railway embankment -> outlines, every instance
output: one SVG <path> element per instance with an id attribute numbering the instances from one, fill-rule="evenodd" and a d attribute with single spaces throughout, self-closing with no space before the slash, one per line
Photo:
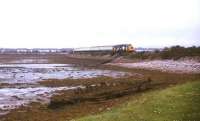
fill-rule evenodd
<path id="1" fill-rule="evenodd" d="M 112 65 L 130 68 L 135 68 L 153 70 L 158 70 L 163 72 L 180 73 L 200 73 L 200 47 L 189 47 L 187 48 L 179 46 L 174 46 L 169 48 L 165 48 L 162 50 L 157 50 L 149 52 L 147 51 L 137 52 L 125 55 L 122 57 L 120 57 L 109 63 L 108 65 Z"/>

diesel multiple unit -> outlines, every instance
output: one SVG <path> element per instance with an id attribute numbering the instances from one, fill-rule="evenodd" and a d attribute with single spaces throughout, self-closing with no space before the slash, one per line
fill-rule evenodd
<path id="1" fill-rule="evenodd" d="M 113 54 L 124 53 L 134 52 L 135 50 L 131 44 L 118 44 L 120 45 L 105 46 L 98 46 L 88 47 L 76 48 L 72 51 L 75 53 L 88 53 L 97 52 L 95 53 L 102 52 L 109 53 Z"/>

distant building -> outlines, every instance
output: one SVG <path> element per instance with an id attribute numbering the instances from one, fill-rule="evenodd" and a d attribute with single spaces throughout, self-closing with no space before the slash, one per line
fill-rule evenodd
<path id="1" fill-rule="evenodd" d="M 7 54 L 5 53 L 11 54 L 13 53 L 17 54 L 15 53 L 19 54 L 23 54 L 34 53 L 39 53 L 37 54 L 44 53 L 66 53 L 66 54 L 71 52 L 73 50 L 70 48 L 63 48 L 59 49 L 55 48 L 44 48 L 46 49 L 42 48 L 35 48 L 31 49 L 23 48 L 11 48 L 13 49 L 9 48 L 0 48 L 0 53 L 3 54 Z"/>

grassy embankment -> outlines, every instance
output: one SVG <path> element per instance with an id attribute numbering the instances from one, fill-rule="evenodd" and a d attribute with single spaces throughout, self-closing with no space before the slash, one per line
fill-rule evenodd
<path id="1" fill-rule="evenodd" d="M 133 97 L 133 99 L 126 103 L 109 111 L 96 115 L 87 116 L 76 120 L 77 121 L 196 121 L 200 120 L 200 87 L 200 80 L 197 80 L 199 81 L 186 83 L 182 85 L 178 85 L 173 87 L 168 88 L 164 90 L 157 90 L 149 92 Z"/>

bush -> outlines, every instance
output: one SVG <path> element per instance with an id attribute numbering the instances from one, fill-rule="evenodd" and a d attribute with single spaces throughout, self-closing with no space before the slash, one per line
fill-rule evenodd
<path id="1" fill-rule="evenodd" d="M 164 48 L 163 52 L 162 50 L 160 54 L 162 59 L 179 59 L 183 57 L 187 57 L 200 56 L 200 47 L 195 47 L 195 46 L 187 48 L 186 48 L 179 46 L 174 46 L 170 48 Z"/>
<path id="2" fill-rule="evenodd" d="M 163 51 L 157 50 L 156 50 L 153 52 L 138 52 L 128 55 L 129 58 L 138 59 L 172 59 L 176 60 L 181 58 L 184 57 L 192 57 L 196 56 L 200 57 L 200 47 L 194 47 L 196 46 L 185 48 L 186 47 L 176 46 L 172 46 L 174 47 L 167 48 L 167 47 L 162 50 Z"/>

